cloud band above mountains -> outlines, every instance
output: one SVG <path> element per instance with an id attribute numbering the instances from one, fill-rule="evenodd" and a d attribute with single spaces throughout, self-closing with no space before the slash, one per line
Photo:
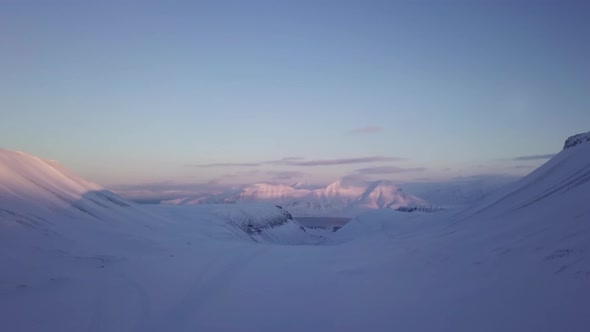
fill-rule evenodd
<path id="1" fill-rule="evenodd" d="M 526 161 L 543 160 L 552 158 L 556 154 L 545 154 L 541 155 L 535 155 L 521 156 L 513 158 L 512 160 L 517 161 Z"/>
<path id="2" fill-rule="evenodd" d="M 196 164 L 189 164 L 188 167 L 208 168 L 223 167 L 258 167 L 266 164 L 271 165 L 279 165 L 305 167 L 324 166 L 342 165 L 355 164 L 370 163 L 390 161 L 401 161 L 405 159 L 397 157 L 373 156 L 368 157 L 347 158 L 327 159 L 304 160 L 304 158 L 298 157 L 288 157 L 278 160 L 257 162 L 237 163 L 230 163 L 232 162 L 222 163 Z"/>
<path id="3" fill-rule="evenodd" d="M 428 169 L 423 167 L 405 168 L 392 166 L 380 166 L 378 167 L 373 167 L 358 169 L 354 171 L 360 174 L 368 175 L 379 174 L 395 174 L 411 172 L 423 172 Z"/>

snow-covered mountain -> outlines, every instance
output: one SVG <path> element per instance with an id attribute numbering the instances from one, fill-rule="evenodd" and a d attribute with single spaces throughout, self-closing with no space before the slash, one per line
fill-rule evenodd
<path id="1" fill-rule="evenodd" d="M 378 209 L 387 208 L 396 208 L 410 206 L 425 205 L 427 204 L 426 200 L 404 193 L 401 188 L 388 181 L 381 180 L 370 184 L 366 191 L 356 200 L 353 202 L 353 206 L 360 208 Z"/>
<path id="2" fill-rule="evenodd" d="M 270 205 L 234 204 L 183 206 L 137 206 L 104 192 L 118 203 L 90 194 L 103 189 L 59 170 L 51 162 L 3 151 L 1 161 L 0 267 L 0 291 L 0 330 L 5 331 L 316 331 L 563 331 L 586 332 L 590 323 L 590 203 L 590 133 L 570 138 L 563 151 L 526 177 L 482 198 L 479 202 L 460 212 L 448 210 L 437 213 L 404 213 L 388 209 L 374 209 L 355 218 L 337 232 L 323 234 L 323 241 L 299 228 L 286 211 Z M 389 183 L 380 183 L 368 193 L 370 203 L 385 204 L 391 201 Z M 342 201 L 357 188 L 355 183 L 343 182 L 333 187 L 342 189 Z M 64 242 L 70 244 L 64 248 L 50 245 Z"/>
<path id="3" fill-rule="evenodd" d="M 60 255 L 88 256 L 99 252 L 104 256 L 123 251 L 134 252 L 146 250 L 154 245 L 151 239 L 157 230 L 164 229 L 166 221 L 143 207 L 126 200 L 96 184 L 87 181 L 73 174 L 54 161 L 47 160 L 25 153 L 0 149 L 0 251 L 16 255 L 23 255 L 31 252 L 52 253 Z M 0 265 L 7 266 L 7 261 L 2 261 Z M 30 264 L 21 261 L 17 264 Z"/>
<path id="4" fill-rule="evenodd" d="M 584 308 L 590 307 L 590 154 L 590 133 L 570 137 L 561 152 L 527 176 L 483 198 L 479 202 L 459 213 L 448 211 L 430 215 L 402 214 L 386 210 L 379 210 L 367 213 L 354 219 L 330 237 L 332 241 L 353 247 L 371 246 L 371 243 L 389 243 L 387 257 L 380 262 L 393 268 L 375 269 L 385 274 L 394 273 L 397 282 L 404 286 L 381 284 L 378 292 L 382 294 L 396 294 L 400 297 L 387 307 L 403 311 L 394 324 L 378 326 L 384 330 L 423 331 L 427 330 L 448 331 L 554 331 L 558 330 L 587 331 L 590 319 Z M 428 317 L 429 322 L 405 317 L 406 313 L 413 317 L 414 309 L 418 310 L 420 317 Z M 383 322 L 388 315 L 384 314 L 370 319 Z M 377 245 L 373 254 L 378 255 Z"/>
<path id="5" fill-rule="evenodd" d="M 521 177 L 506 175 L 481 175 L 477 176 L 462 177 L 444 181 L 422 182 L 404 183 L 399 185 L 404 189 L 426 200 L 435 206 L 449 208 L 464 208 L 475 203 L 487 195 L 520 178 Z"/>
<path id="6" fill-rule="evenodd" d="M 572 136 L 568 138 L 564 144 L 564 149 L 567 149 L 575 146 L 579 144 L 590 142 L 590 132 L 586 132 L 588 133 L 583 133 L 575 135 Z"/>
<path id="7" fill-rule="evenodd" d="M 82 215 L 100 219 L 109 209 L 116 209 L 118 213 L 126 208 L 132 207 L 131 203 L 106 190 L 98 185 L 84 180 L 72 174 L 56 162 L 43 159 L 21 152 L 0 149 L 0 205 L 4 214 L 17 213 L 31 214 L 35 212 L 45 214 L 60 214 L 75 217 Z"/>
<path id="8" fill-rule="evenodd" d="M 526 176 L 488 195 L 474 205 L 461 212 L 460 216 L 464 218 L 471 217 L 497 217 L 514 214 L 520 214 L 524 210 L 530 211 L 534 209 L 537 213 L 547 210 L 543 217 L 552 215 L 556 218 L 576 210 L 580 217 L 585 212 L 590 212 L 590 208 L 586 206 L 590 192 L 590 132 L 572 136 L 566 140 L 563 150 L 541 166 Z"/>
<path id="9" fill-rule="evenodd" d="M 127 201 L 97 184 L 89 182 L 73 174 L 55 161 L 46 160 L 26 153 L 0 149 L 0 246 L 12 243 L 16 245 L 30 245 L 37 242 L 63 250 L 73 246 L 89 251 L 103 250 L 105 236 L 109 238 L 109 245 L 115 249 L 133 244 L 134 241 L 148 242 L 155 232 L 166 232 L 170 225 L 170 218 L 163 218 L 159 210 L 156 215 L 145 206 Z M 260 204 L 249 206 L 233 206 L 222 209 L 217 206 L 204 206 L 199 209 L 185 210 L 184 216 L 190 219 L 201 218 L 220 225 L 225 231 L 229 231 L 236 236 L 260 242 L 275 242 L 284 240 L 291 244 L 299 241 L 308 242 L 312 240 L 303 227 L 293 220 L 289 213 L 273 205 Z M 112 240 L 119 237 L 119 242 Z"/>
<path id="10" fill-rule="evenodd" d="M 248 185 L 236 190 L 230 190 L 220 194 L 190 197 L 163 202 L 164 204 L 175 205 L 189 205 L 219 203 L 267 202 L 280 205 L 296 216 L 353 216 L 365 210 L 371 209 L 390 208 L 394 209 L 403 206 L 428 205 L 427 201 L 418 197 L 405 193 L 402 189 L 388 181 L 377 181 L 371 182 L 348 178 L 342 178 L 324 188 L 312 189 L 303 189 L 304 185 L 297 184 L 293 186 L 278 184 L 263 183 Z"/>

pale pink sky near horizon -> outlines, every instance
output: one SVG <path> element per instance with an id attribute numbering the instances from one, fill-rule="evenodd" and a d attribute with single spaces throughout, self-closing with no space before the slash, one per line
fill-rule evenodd
<path id="1" fill-rule="evenodd" d="M 590 1 L 348 1 L 213 1 L 133 2 L 107 0 L 101 1 L 0 1 L 0 41 L 3 51 L 0 63 L 0 141 L 5 148 L 54 159 L 81 176 L 108 187 L 156 183 L 205 184 L 212 182 L 226 185 L 267 181 L 328 183 L 344 176 L 363 176 L 400 182 L 430 179 L 436 181 L 480 174 L 525 174 L 560 150 L 567 136 L 586 131 L 590 118 L 590 35 Z"/>

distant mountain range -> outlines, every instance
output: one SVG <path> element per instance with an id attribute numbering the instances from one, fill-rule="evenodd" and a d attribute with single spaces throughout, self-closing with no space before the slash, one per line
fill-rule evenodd
<path id="1" fill-rule="evenodd" d="M 238 189 L 228 190 L 218 194 L 192 196 L 163 202 L 170 205 L 223 204 L 255 202 L 265 202 L 280 205 L 296 216 L 353 216 L 365 210 L 388 208 L 395 209 L 401 207 L 430 205 L 427 201 L 419 197 L 407 193 L 391 182 L 386 180 L 374 181 L 365 181 L 347 178 L 338 180 L 323 188 L 311 189 L 308 185 L 299 183 L 293 185 L 262 183 L 244 186 Z"/>

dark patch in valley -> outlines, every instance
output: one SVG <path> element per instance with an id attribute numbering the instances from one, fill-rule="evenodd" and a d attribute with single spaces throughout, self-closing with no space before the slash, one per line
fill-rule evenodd
<path id="1" fill-rule="evenodd" d="M 339 228 L 343 226 L 353 218 L 333 217 L 295 217 L 295 220 L 305 227 L 310 228 L 326 228 L 326 229 L 330 228 L 334 229 L 335 228 Z"/>

